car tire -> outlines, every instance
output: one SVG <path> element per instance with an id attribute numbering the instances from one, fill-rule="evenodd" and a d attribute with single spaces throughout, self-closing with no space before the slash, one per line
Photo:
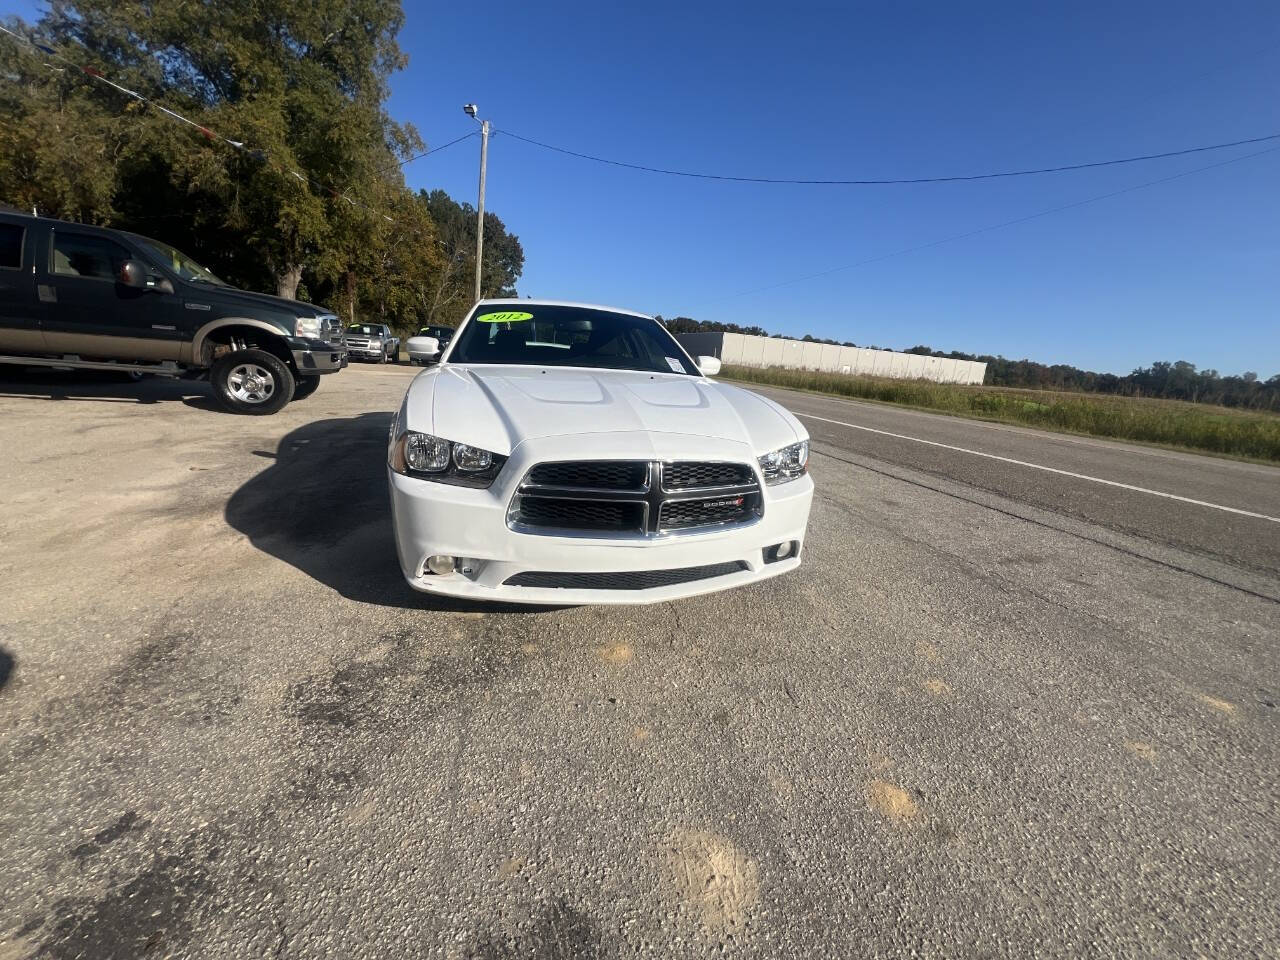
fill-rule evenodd
<path id="1" fill-rule="evenodd" d="M 388 357 L 385 351 L 380 352 L 377 363 L 384 364 L 388 362 Z"/>
<path id="2" fill-rule="evenodd" d="M 293 398 L 295 391 L 295 379 L 288 366 L 279 358 L 265 350 L 249 349 L 232 352 L 222 356 L 213 365 L 210 374 L 215 396 L 219 404 L 230 412 L 249 415 L 271 415 L 284 408 Z"/>
<path id="3" fill-rule="evenodd" d="M 292 399 L 293 403 L 306 398 L 315 393 L 323 377 L 317 376 L 301 376 L 297 378 Z"/>

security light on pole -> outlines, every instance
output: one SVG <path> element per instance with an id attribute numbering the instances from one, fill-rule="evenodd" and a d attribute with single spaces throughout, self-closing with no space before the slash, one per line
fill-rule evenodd
<path id="1" fill-rule="evenodd" d="M 463 105 L 464 113 L 481 123 L 481 151 L 477 211 L 477 235 L 475 285 L 475 301 L 481 299 L 481 288 L 483 251 L 485 186 L 487 162 L 487 149 L 490 130 L 490 123 L 486 120 L 480 120 L 478 116 L 478 106 L 473 103 Z"/>

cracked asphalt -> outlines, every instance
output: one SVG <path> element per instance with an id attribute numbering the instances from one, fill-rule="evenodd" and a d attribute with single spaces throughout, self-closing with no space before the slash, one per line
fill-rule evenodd
<path id="1" fill-rule="evenodd" d="M 0 370 L 3 507 L 0 522 L 0 957 L 362 957 L 1273 956 L 1280 952 L 1280 666 L 1280 524 L 965 453 L 979 451 L 1278 518 L 1280 470 L 776 391 L 813 432 L 816 499 L 801 570 L 747 589 L 645 608 L 502 609 L 437 602 L 408 590 L 395 563 L 382 462 L 387 423 L 413 371 L 355 366 L 274 418 L 237 418 L 214 410 L 205 385 L 154 380 L 133 385 Z"/>

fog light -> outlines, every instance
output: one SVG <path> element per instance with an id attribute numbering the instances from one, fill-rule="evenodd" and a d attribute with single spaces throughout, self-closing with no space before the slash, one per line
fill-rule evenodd
<path id="1" fill-rule="evenodd" d="M 434 555 L 429 557 L 426 563 L 426 568 L 433 574 L 441 576 L 451 574 L 455 571 L 455 561 L 452 556 L 444 555 Z"/>
<path id="2" fill-rule="evenodd" d="M 788 541 L 764 548 L 763 553 L 764 562 L 768 564 L 775 563 L 798 554 L 799 546 L 798 541 Z"/>

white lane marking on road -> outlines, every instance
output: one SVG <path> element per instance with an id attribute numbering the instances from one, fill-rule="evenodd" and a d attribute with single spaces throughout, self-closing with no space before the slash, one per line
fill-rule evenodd
<path id="1" fill-rule="evenodd" d="M 954 451 L 1101 484 L 1249 517 L 1280 523 L 1280 518 L 1245 510 L 1106 479 L 1091 476 L 943 443 L 804 413 L 795 413 L 797 417 L 825 422 L 850 428 Z"/>

